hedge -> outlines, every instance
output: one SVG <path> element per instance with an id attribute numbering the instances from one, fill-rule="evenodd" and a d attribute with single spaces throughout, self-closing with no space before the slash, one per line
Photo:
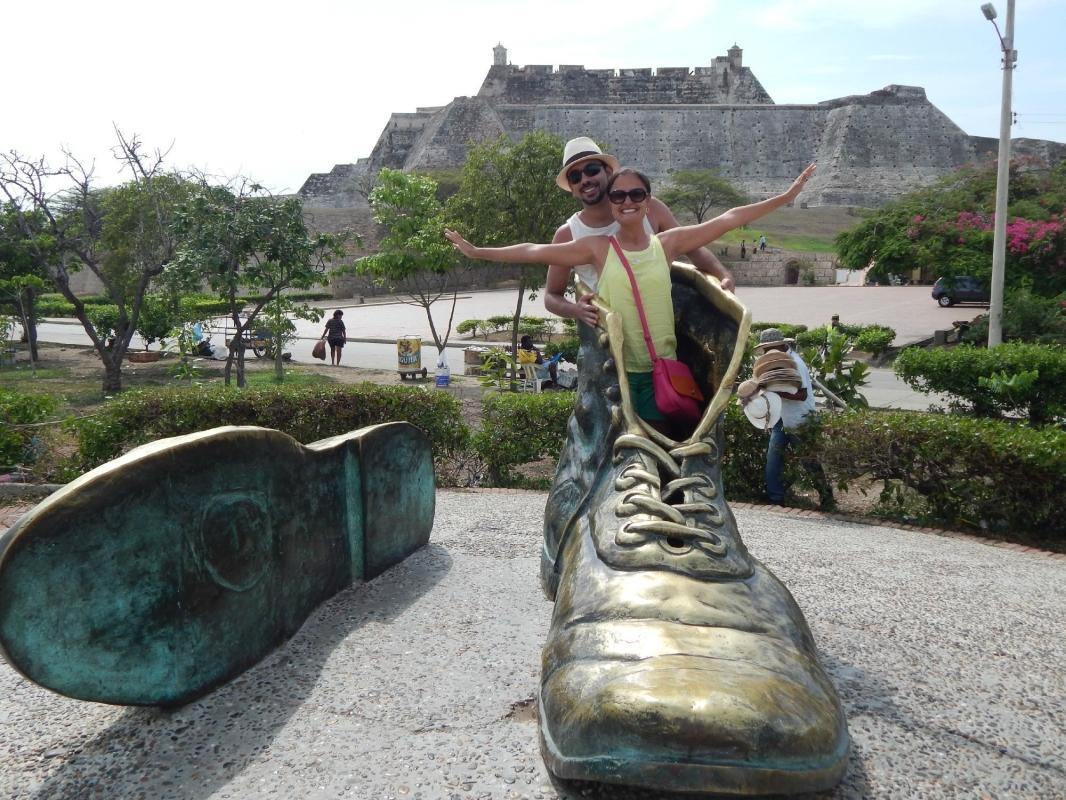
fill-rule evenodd
<path id="1" fill-rule="evenodd" d="M 571 392 L 544 392 L 535 394 L 489 393 L 483 395 L 483 419 L 481 427 L 473 439 L 474 450 L 485 463 L 486 479 L 491 486 L 534 485 L 514 472 L 514 468 L 546 458 L 557 459 L 565 439 L 567 422 L 573 410 L 575 395 Z"/>
<path id="2" fill-rule="evenodd" d="M 1061 513 L 1062 495 L 1066 485 L 1066 432 L 1055 427 L 1033 428 L 1015 423 L 951 415 L 898 411 L 864 411 L 821 416 L 821 435 L 815 450 L 834 479 L 845 482 L 865 475 L 886 482 L 885 500 L 902 485 L 922 497 L 926 520 L 950 526 L 978 529 L 1009 538 L 1062 539 L 1066 533 L 1066 517 Z"/>
<path id="3" fill-rule="evenodd" d="M 1006 343 L 992 348 L 980 348 L 965 344 L 952 348 L 907 348 L 896 357 L 895 366 L 896 374 L 917 391 L 950 394 L 962 401 L 963 405 L 979 416 L 989 417 L 1025 413 L 1033 424 L 1041 424 L 1066 414 L 1066 346 L 1017 343 Z M 1012 384 L 1011 377 L 1036 371 L 1035 380 Z"/>
<path id="4" fill-rule="evenodd" d="M 906 514 L 932 524 L 981 530 L 1004 538 L 1061 542 L 1066 534 L 1066 516 L 1059 514 L 1060 497 L 1066 486 L 1066 432 L 1053 427 L 1037 429 L 1009 422 L 939 414 L 866 410 L 846 413 L 823 413 L 805 448 L 786 460 L 786 481 L 798 488 L 815 488 L 800 464 L 801 456 L 821 459 L 831 480 L 842 489 L 860 477 L 885 482 L 883 509 L 890 512 L 903 487 L 917 499 L 920 509 L 906 508 Z M 573 401 L 572 394 L 547 393 L 538 395 L 486 395 L 484 425 L 474 440 L 479 456 L 486 462 L 488 485 L 530 485 L 514 471 L 523 464 L 559 455 Z M 759 501 L 765 498 L 764 482 L 767 435 L 752 426 L 734 402 L 724 411 L 722 471 L 725 494 L 732 501 Z"/>
<path id="5" fill-rule="evenodd" d="M 368 384 L 322 387 L 281 387 L 257 390 L 216 387 L 127 392 L 109 401 L 100 412 L 75 424 L 79 448 L 75 456 L 77 469 L 89 470 L 138 445 L 161 438 L 181 435 L 224 425 L 255 425 L 281 430 L 304 444 L 378 423 L 407 420 L 426 433 L 432 443 L 435 459 L 439 462 L 466 448 L 470 432 L 461 417 L 461 403 L 449 393 L 415 388 Z"/>
<path id="6" fill-rule="evenodd" d="M 229 302 L 213 295 L 192 294 L 180 297 L 181 315 L 187 319 L 199 319 L 229 314 Z M 35 312 L 38 317 L 74 317 L 74 306 L 60 294 L 48 293 L 39 296 L 35 303 Z M 301 292 L 284 293 L 286 298 L 296 301 L 311 301 L 332 299 L 332 293 L 317 291 L 305 291 Z M 113 306 L 111 299 L 101 295 L 89 295 L 78 298 L 86 307 L 103 306 Z M 244 304 L 256 303 L 261 297 L 253 295 L 240 295 L 237 300 Z"/>
<path id="7" fill-rule="evenodd" d="M 473 438 L 461 418 L 459 402 L 447 392 L 365 384 L 335 387 L 288 387 L 245 391 L 215 387 L 128 393 L 108 402 L 98 415 L 78 421 L 78 467 L 87 470 L 137 445 L 163 437 L 179 435 L 226 424 L 252 424 L 279 429 L 306 443 L 375 423 L 406 419 L 425 431 L 432 440 L 439 475 L 444 465 L 473 460 L 482 485 L 546 485 L 547 475 L 534 482 L 520 474 L 519 467 L 559 456 L 574 401 L 573 393 L 551 392 L 536 394 L 485 393 L 483 400 L 484 420 Z M 787 461 L 787 479 L 797 486 L 808 486 L 808 477 L 799 465 L 803 456 L 820 458 L 833 482 L 842 487 L 860 478 L 883 481 L 882 506 L 903 511 L 898 499 L 907 499 L 906 516 L 934 524 L 979 530 L 1005 538 L 1051 543 L 1060 549 L 1066 536 L 1066 517 L 1059 510 L 1066 481 L 1066 432 L 1054 426 L 1036 428 L 1013 422 L 929 413 L 868 411 L 821 414 L 815 436 Z M 722 466 L 725 495 L 733 501 L 763 499 L 767 435 L 752 426 L 734 402 L 724 413 Z"/>
<path id="8" fill-rule="evenodd" d="M 28 463 L 34 461 L 33 444 L 33 428 L 20 427 L 41 421 L 54 412 L 58 404 L 56 399 L 52 396 L 40 394 L 28 394 L 0 389 L 0 466 L 5 467 Z"/>

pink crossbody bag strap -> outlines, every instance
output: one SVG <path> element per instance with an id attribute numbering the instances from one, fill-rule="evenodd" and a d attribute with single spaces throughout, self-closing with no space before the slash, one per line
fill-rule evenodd
<path id="1" fill-rule="evenodd" d="M 610 243 L 627 273 L 632 289 L 634 299 L 642 326 L 644 338 L 651 358 L 653 362 L 657 361 L 658 357 L 651 338 L 649 328 L 634 273 L 616 238 L 612 234 L 609 238 Z"/>

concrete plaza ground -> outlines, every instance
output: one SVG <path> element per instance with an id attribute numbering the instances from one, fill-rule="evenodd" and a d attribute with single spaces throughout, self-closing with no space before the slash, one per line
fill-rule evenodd
<path id="1" fill-rule="evenodd" d="M 537 575 L 544 493 L 441 490 L 431 544 L 373 581 L 350 588 L 320 607 L 294 638 L 239 678 L 190 706 L 169 711 L 112 707 L 69 700 L 41 689 L 0 664 L 0 796 L 7 798 L 178 798 L 182 800 L 277 798 L 423 798 L 556 798 L 538 754 L 533 700 L 552 606 L 540 594 Z M 975 539 L 855 524 L 807 512 L 792 514 L 738 505 L 736 515 L 747 547 L 783 580 L 804 610 L 845 707 L 853 740 L 851 763 L 835 798 L 1066 798 L 1066 636 L 1066 561 L 1063 557 L 990 545 Z M 581 796 L 624 797 L 628 794 L 607 790 Z"/>

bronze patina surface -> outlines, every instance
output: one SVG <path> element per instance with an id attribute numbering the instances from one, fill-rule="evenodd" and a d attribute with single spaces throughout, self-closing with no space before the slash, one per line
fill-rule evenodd
<path id="1" fill-rule="evenodd" d="M 737 300 L 689 266 L 673 266 L 673 293 L 680 358 L 689 364 L 709 401 L 700 423 L 680 442 L 649 429 L 633 412 L 622 359 L 621 320 L 602 306 L 603 332 L 582 327 L 578 399 L 546 512 L 541 584 L 555 603 L 551 629 L 543 653 L 539 713 L 542 754 L 549 770 L 557 779 L 620 784 L 662 791 L 742 795 L 809 792 L 833 787 L 845 769 L 849 747 L 846 722 L 834 688 L 819 663 L 816 646 L 801 612 L 786 588 L 745 548 L 725 499 L 720 470 L 721 414 L 729 400 L 750 326 L 750 314 Z"/>
<path id="2" fill-rule="evenodd" d="M 84 475 L 28 512 L 0 540 L 0 653 L 27 678 L 69 697 L 117 704 L 170 705 L 188 702 L 245 670 L 294 633 L 317 605 L 354 581 L 373 578 L 429 541 L 435 493 L 431 451 L 425 436 L 409 423 L 388 423 L 303 446 L 279 431 L 250 427 L 225 427 L 147 444 Z"/>

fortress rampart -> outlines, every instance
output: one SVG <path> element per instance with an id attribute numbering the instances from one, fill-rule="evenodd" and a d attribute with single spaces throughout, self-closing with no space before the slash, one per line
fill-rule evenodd
<path id="1" fill-rule="evenodd" d="M 874 207 L 964 166 L 995 156 L 997 140 L 969 136 L 929 101 L 922 87 L 892 85 L 865 95 L 849 96 L 806 105 L 776 105 L 743 61 L 741 49 L 735 46 L 708 67 L 683 68 L 588 70 L 579 66 L 510 66 L 503 46 L 494 49 L 494 61 L 476 97 L 458 97 L 448 105 L 392 115 L 368 159 L 311 176 L 299 192 L 308 206 L 365 208 L 365 200 L 352 187 L 382 167 L 417 170 L 462 166 L 470 143 L 508 136 L 517 139 L 530 130 L 545 130 L 566 139 L 587 134 L 603 144 L 624 163 L 643 169 L 659 187 L 678 169 L 714 169 L 755 199 L 779 192 L 808 162 L 820 165 L 803 196 L 807 204 Z M 1013 152 L 1055 163 L 1066 157 L 1066 144 L 1020 139 L 1014 141 Z"/>

